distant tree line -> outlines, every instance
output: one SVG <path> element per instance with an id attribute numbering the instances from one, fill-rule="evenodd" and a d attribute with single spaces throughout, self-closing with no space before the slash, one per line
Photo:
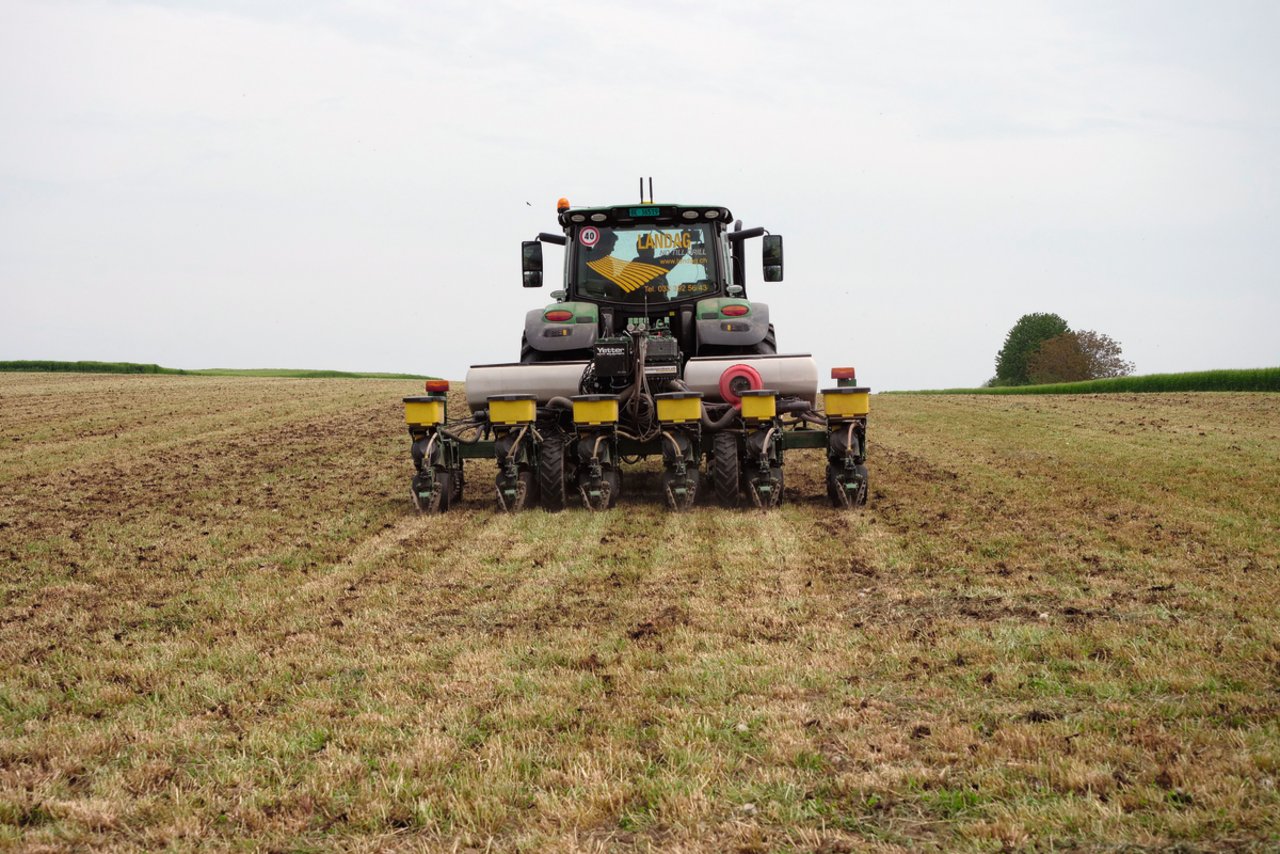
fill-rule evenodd
<path id="1" fill-rule="evenodd" d="M 1003 345 L 996 357 L 995 375 L 986 385 L 993 387 L 1070 382 L 1126 376 L 1133 373 L 1134 365 L 1122 358 L 1121 345 L 1109 336 L 1090 330 L 1071 330 L 1064 318 L 1052 313 L 1024 314 L 1008 332 Z"/>

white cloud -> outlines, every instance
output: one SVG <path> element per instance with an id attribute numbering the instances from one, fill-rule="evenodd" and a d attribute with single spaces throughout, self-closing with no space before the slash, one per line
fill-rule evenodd
<path id="1" fill-rule="evenodd" d="M 1280 24 L 1267 5 L 1234 5 L 1215 17 L 1197 7 L 1009 3 L 967 8 L 925 4 L 616 3 L 207 3 L 199 4 L 9 3 L 0 49 L 0 289 L 0 358 L 124 358 L 180 365 L 285 365 L 462 373 L 468 363 L 514 358 L 524 310 L 546 297 L 518 288 L 517 241 L 554 227 L 554 199 L 601 204 L 633 198 L 635 175 L 654 175 L 659 197 L 715 201 L 788 237 L 788 282 L 751 291 L 771 303 L 783 349 L 812 350 L 825 365 L 855 361 L 864 379 L 880 387 L 945 386 L 983 381 L 1005 331 L 1023 311 L 1051 311 L 1119 338 L 1144 372 L 1277 362 L 1263 318 L 1276 315 L 1277 80 L 1272 44 Z M 1200 340 L 1194 352 L 1177 345 L 1191 326 Z M 1227 297 L 1251 311 L 1225 311 Z"/>

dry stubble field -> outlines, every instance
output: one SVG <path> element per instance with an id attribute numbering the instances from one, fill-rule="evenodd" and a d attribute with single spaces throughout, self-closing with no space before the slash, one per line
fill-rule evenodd
<path id="1" fill-rule="evenodd" d="M 660 508 L 653 475 L 636 473 L 615 512 L 498 515 L 491 496 L 491 464 L 472 464 L 467 509 L 441 517 L 413 516 L 406 491 L 410 468 L 399 402 L 412 381 L 4 375 L 0 389 L 0 848 L 127 848 L 833 851 L 870 849 L 1167 846 L 1213 850 L 1280 846 L 1280 594 L 1280 395 L 1214 394 L 1075 397 L 875 397 L 872 415 L 872 506 L 850 515 L 824 506 L 818 459 L 798 452 L 789 459 L 788 505 L 771 515 L 706 508 L 678 517 Z"/>

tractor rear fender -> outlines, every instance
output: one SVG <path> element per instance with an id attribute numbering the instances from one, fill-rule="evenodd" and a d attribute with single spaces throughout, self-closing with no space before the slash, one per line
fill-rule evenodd
<path id="1" fill-rule="evenodd" d="M 731 298 L 699 300 L 695 312 L 697 337 L 699 345 L 725 346 L 752 346 L 763 341 L 769 330 L 769 309 L 767 304 Z M 740 315 L 727 315 L 722 312 L 726 306 L 748 306 L 748 313 Z"/>
<path id="2" fill-rule="evenodd" d="M 545 308 L 532 310 L 527 313 L 525 323 L 525 339 L 533 349 L 544 352 L 558 352 L 570 350 L 590 350 L 597 339 L 598 309 L 594 304 L 578 302 L 564 302 L 551 305 Z M 546 319 L 546 314 L 553 311 L 568 311 L 574 316 L 569 321 L 554 321 Z"/>

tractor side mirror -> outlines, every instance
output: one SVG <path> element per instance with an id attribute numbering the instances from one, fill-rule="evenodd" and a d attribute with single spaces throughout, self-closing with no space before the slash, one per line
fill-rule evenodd
<path id="1" fill-rule="evenodd" d="M 522 262 L 523 288 L 534 288 L 542 286 L 543 268 L 542 246 L 540 241 L 522 241 Z"/>
<path id="2" fill-rule="evenodd" d="M 783 280 L 783 241 L 781 235 L 764 235 L 762 243 L 763 279 L 767 282 L 777 282 Z"/>

